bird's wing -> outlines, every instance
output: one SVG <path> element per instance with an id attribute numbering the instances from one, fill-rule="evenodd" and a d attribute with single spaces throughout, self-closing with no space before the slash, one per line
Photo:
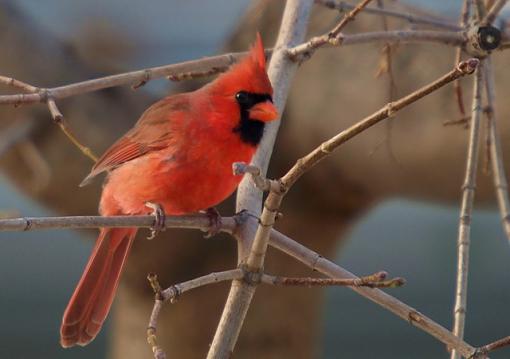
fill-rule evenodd
<path id="1" fill-rule="evenodd" d="M 88 184 L 92 178 L 101 173 L 112 169 L 127 162 L 145 155 L 152 152 L 167 148 L 172 141 L 172 134 L 175 122 L 179 122 L 186 114 L 189 110 L 189 101 L 186 95 L 178 95 L 168 97 L 154 104 L 145 111 L 134 127 L 112 145 L 99 159 L 95 164 L 89 174 L 82 182 L 80 186 Z"/>

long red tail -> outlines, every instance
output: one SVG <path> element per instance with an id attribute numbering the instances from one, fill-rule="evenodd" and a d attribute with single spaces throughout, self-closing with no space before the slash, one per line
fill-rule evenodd
<path id="1" fill-rule="evenodd" d="M 83 346 L 92 341 L 98 333 L 111 307 L 125 261 L 137 230 L 136 228 L 108 228 L 101 231 L 83 274 L 72 296 L 64 313 L 61 328 L 61 346 L 70 347 L 77 344 Z"/>

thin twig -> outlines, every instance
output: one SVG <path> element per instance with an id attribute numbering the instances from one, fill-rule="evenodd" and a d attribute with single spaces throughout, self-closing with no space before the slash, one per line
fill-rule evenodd
<path id="1" fill-rule="evenodd" d="M 459 110 L 461 116 L 460 120 L 466 119 L 466 114 L 464 105 L 462 89 L 459 78 L 453 82 L 453 86 L 455 93 Z M 472 0 L 464 0 L 459 21 L 459 26 L 463 29 L 467 25 L 471 11 Z M 454 62 L 456 64 L 460 62 L 462 57 L 462 46 L 457 46 L 456 50 Z"/>
<path id="2" fill-rule="evenodd" d="M 241 52 L 237 53 L 229 53 L 195 60 L 155 67 L 113 75 L 52 88 L 35 88 L 34 93 L 8 95 L 0 96 L 0 104 L 18 104 L 43 102 L 50 98 L 56 100 L 112 87 L 126 85 L 145 83 L 150 80 L 170 76 L 178 76 L 183 73 L 188 73 L 192 71 L 205 71 L 214 68 L 221 68 L 228 67 L 247 54 L 246 52 Z"/>
<path id="3" fill-rule="evenodd" d="M 342 29 L 346 26 L 348 22 L 353 21 L 358 13 L 364 9 L 372 0 L 363 0 L 357 4 L 351 11 L 344 16 L 341 20 L 327 35 L 330 39 L 338 37 L 341 32 Z"/>
<path id="4" fill-rule="evenodd" d="M 153 228 L 155 219 L 153 215 L 140 215 L 138 216 L 78 216 L 56 217 L 28 217 L 4 219 L 0 219 L 0 231 L 25 231 L 49 229 L 76 229 L 83 228 L 121 227 Z M 185 228 L 192 229 L 209 230 L 211 226 L 210 219 L 207 215 L 197 214 L 198 215 L 176 216 L 166 216 L 165 221 L 165 228 Z M 221 222 L 221 231 L 231 233 L 237 225 L 235 217 L 222 217 Z"/>
<path id="5" fill-rule="evenodd" d="M 480 61 L 476 59 L 469 59 L 458 64 L 454 69 L 437 80 L 406 96 L 394 102 L 388 104 L 378 111 L 338 134 L 329 140 L 324 142 L 310 153 L 296 162 L 296 163 L 282 178 L 283 185 L 288 188 L 294 184 L 303 174 L 327 156 L 339 146 L 368 128 L 393 115 L 398 111 L 460 77 L 473 73 Z"/>
<path id="6" fill-rule="evenodd" d="M 97 162 L 97 156 L 93 153 L 91 149 L 81 143 L 74 134 L 66 122 L 64 117 L 58 108 L 53 98 L 48 98 L 47 103 L 50 112 L 53 119 L 54 123 L 58 125 L 62 131 L 67 137 L 81 152 L 92 160 L 92 161 Z"/>
<path id="7" fill-rule="evenodd" d="M 473 358 L 477 358 L 483 355 L 486 355 L 491 352 L 504 347 L 510 346 L 510 336 L 509 336 L 502 338 L 484 346 L 480 347 L 477 351 L 477 352 L 473 357 Z"/>
<path id="8" fill-rule="evenodd" d="M 491 58 L 487 58 L 485 61 L 484 71 L 487 97 L 487 115 L 489 119 L 490 149 L 490 154 L 491 164 L 496 195 L 499 207 L 503 228 L 509 242 L 510 242 L 510 204 L 508 190 L 508 184 L 505 172 L 503 157 L 503 152 L 501 147 L 500 138 L 497 127 L 497 118 L 495 110 L 495 106 L 496 102 L 495 95 L 494 77 Z"/>
<path id="9" fill-rule="evenodd" d="M 467 298 L 468 272 L 469 264 L 470 230 L 471 218 L 475 193 L 477 168 L 478 164 L 480 138 L 480 120 L 482 109 L 481 101 L 483 84 L 482 69 L 479 67 L 476 71 L 474 79 L 473 95 L 471 117 L 470 132 L 467 156 L 467 161 L 464 182 L 462 188 L 462 196 L 458 234 L 458 241 L 457 245 L 458 249 L 457 275 L 455 297 L 453 333 L 462 340 L 464 333 Z M 460 358 L 460 353 L 452 349 L 451 358 L 456 359 Z"/>
<path id="10" fill-rule="evenodd" d="M 158 345 L 157 340 L 157 321 L 159 317 L 159 314 L 163 305 L 163 300 L 161 294 L 161 286 L 159 282 L 156 274 L 150 273 L 147 278 L 154 292 L 155 296 L 155 303 L 152 310 L 147 328 L 147 341 L 150 346 L 153 353 L 155 359 L 165 359 L 166 355 L 162 348 Z"/>
<path id="11" fill-rule="evenodd" d="M 251 177 L 254 184 L 257 188 L 263 192 L 266 192 L 271 190 L 275 190 L 280 186 L 276 181 L 268 179 L 262 176 L 260 168 L 252 165 L 249 165 L 243 162 L 235 162 L 233 165 L 233 171 L 234 175 L 242 175 L 248 173 Z"/>
<path id="12" fill-rule="evenodd" d="M 482 122 L 483 127 L 482 131 L 484 135 L 484 145 L 482 150 L 483 154 L 482 167 L 482 173 L 487 176 L 491 173 L 490 165 L 491 159 L 491 141 L 492 143 L 491 136 L 492 136 L 491 131 L 491 122 L 493 121 L 492 108 L 488 105 L 482 109 L 482 112 L 485 116 L 485 121 Z M 486 74 L 484 71 L 484 77 Z"/>
<path id="13" fill-rule="evenodd" d="M 202 59 L 167 65 L 113 75 L 52 88 L 37 88 L 37 92 L 25 94 L 0 95 L 0 104 L 12 104 L 16 105 L 43 102 L 50 98 L 56 100 L 113 87 L 139 83 L 163 77 L 176 76 L 184 73 L 204 71 L 208 71 L 213 68 L 220 68 L 231 65 L 248 53 L 240 52 L 208 57 Z M 412 42 L 432 42 L 455 46 L 463 44 L 465 40 L 461 33 L 451 32 L 429 31 L 403 31 L 379 32 L 372 32 L 350 35 L 342 35 L 342 46 L 376 42 L 397 42 L 401 43 Z M 290 51 L 295 52 L 297 46 L 307 46 L 306 43 L 300 45 L 294 44 Z M 265 54 L 269 54 L 273 51 L 269 49 Z"/>
<path id="14" fill-rule="evenodd" d="M 209 69 L 185 72 L 177 74 L 167 76 L 168 79 L 172 81 L 178 82 L 186 80 L 201 78 L 210 76 L 227 71 L 230 66 L 226 65 L 221 67 L 213 67 Z"/>
<path id="15" fill-rule="evenodd" d="M 36 87 L 29 84 L 13 78 L 4 76 L 0 76 L 0 83 L 8 86 L 20 89 L 28 93 L 34 93 L 40 90 Z"/>
<path id="16" fill-rule="evenodd" d="M 0 230 L 9 231 L 37 230 L 55 228 L 88 228 L 111 227 L 138 227 L 151 228 L 154 223 L 154 216 L 114 216 L 110 217 L 92 216 L 77 216 L 75 217 L 32 217 L 0 220 Z M 358 277 L 279 232 L 272 230 L 270 244 L 277 249 L 295 258 L 311 268 L 333 278 L 357 279 Z M 410 322 L 451 347 L 457 348 L 468 356 L 474 352 L 474 348 L 456 338 L 447 330 L 423 315 L 412 314 L 420 320 Z M 382 291 L 365 288 L 354 287 L 353 290 L 396 314 L 408 322 L 412 313 L 418 313 L 415 309 L 408 306 Z M 167 217 L 165 223 L 166 228 L 192 228 L 205 230 L 210 226 L 210 222 L 206 215 L 197 215 L 195 216 Z M 222 217 L 223 232 L 234 233 L 238 221 L 232 217 Z M 172 290 L 168 290 L 166 296 L 167 300 L 172 298 L 171 294 Z M 250 219 L 255 223 L 256 219 L 250 216 L 246 216 L 245 220 Z"/>
<path id="17" fill-rule="evenodd" d="M 485 17 L 486 12 L 484 0 L 473 0 L 475 5 L 475 9 L 476 11 L 472 14 L 474 15 L 473 18 L 478 22 Z"/>
<path id="18" fill-rule="evenodd" d="M 403 12 L 375 7 L 366 7 L 362 14 L 381 15 L 407 20 L 410 24 L 422 24 L 429 25 L 453 31 L 459 31 L 460 29 L 457 25 L 452 22 L 440 20 L 432 17 L 425 16 L 421 16 Z M 341 12 L 355 8 L 355 5 L 353 5 L 344 1 L 324 0 L 315 0 L 315 2 L 329 8 L 337 10 Z"/>
<path id="19" fill-rule="evenodd" d="M 454 335 L 448 330 L 415 309 L 400 301 L 396 298 L 378 289 L 352 286 L 350 289 L 393 313 L 399 317 L 434 337 L 449 347 L 454 348 L 467 358 L 473 355 L 476 351 L 476 349 Z M 285 253 L 298 260 L 312 269 L 324 274 L 331 278 L 357 279 L 355 275 L 304 246 L 279 232 L 271 230 L 271 246 Z"/>
<path id="20" fill-rule="evenodd" d="M 405 284 L 405 280 L 402 278 L 393 278 L 389 280 L 385 280 L 387 273 L 385 272 L 379 272 L 372 275 L 349 279 L 339 278 L 318 278 L 296 277 L 289 277 L 275 276 L 266 274 L 262 274 L 261 278 L 261 282 L 267 284 L 279 286 L 294 286 L 313 287 L 336 286 L 350 286 L 376 288 L 390 288 L 399 287 Z"/>
<path id="21" fill-rule="evenodd" d="M 157 343 L 157 338 L 156 334 L 157 328 L 157 321 L 163 304 L 167 301 L 174 303 L 180 295 L 188 291 L 211 284 L 227 281 L 243 279 L 244 273 L 242 269 L 234 269 L 225 271 L 212 273 L 188 281 L 173 285 L 164 290 L 161 290 L 161 286 L 156 275 L 152 273 L 148 275 L 149 282 L 155 294 L 155 301 L 151 314 L 147 331 L 147 340 L 153 352 L 155 359 L 165 359 L 166 355 L 164 351 Z"/>
<path id="22" fill-rule="evenodd" d="M 378 69 L 375 76 L 378 78 L 385 74 L 386 74 L 388 81 L 388 91 L 387 102 L 391 102 L 395 100 L 396 94 L 396 84 L 393 69 L 393 57 L 392 55 L 393 51 L 391 43 L 387 42 L 383 46 L 381 50 L 381 60 L 380 58 Z M 392 148 L 392 129 L 395 118 L 390 118 L 386 123 L 386 138 L 383 138 L 380 144 L 386 144 L 387 152 L 391 159 L 398 163 L 398 162 Z M 381 15 L 382 27 L 384 31 L 389 31 L 389 24 L 386 15 Z M 377 0 L 377 7 L 384 10 L 384 5 L 383 0 Z M 377 150 L 378 146 L 373 150 Z"/>
<path id="23" fill-rule="evenodd" d="M 329 41 L 325 42 L 322 36 L 312 38 L 309 41 L 288 49 L 288 55 L 295 61 L 301 61 L 309 59 L 315 49 L 323 47 L 355 45 L 367 43 L 380 42 L 396 42 L 400 43 L 417 42 L 431 42 L 453 46 L 459 46 L 465 43 L 465 39 L 463 34 L 458 32 L 430 31 L 426 30 L 395 30 L 391 31 L 381 31 L 361 33 L 349 35 L 341 34 L 337 37 L 338 41 Z"/>
<path id="24" fill-rule="evenodd" d="M 303 51 L 290 49 L 288 55 L 295 61 L 301 62 L 305 59 L 309 59 L 317 49 L 327 44 L 334 46 L 339 46 L 342 40 L 341 31 L 350 21 L 354 20 L 355 16 L 372 0 L 362 0 L 361 2 L 342 18 L 336 26 L 328 32 L 320 36 L 314 37 L 306 43 L 301 45 L 300 49 L 303 49 Z"/>
<path id="25" fill-rule="evenodd" d="M 270 234 L 275 222 L 277 214 L 284 196 L 292 185 L 306 172 L 331 153 L 343 143 L 384 119 L 390 117 L 397 111 L 425 96 L 459 77 L 473 73 L 479 64 L 479 60 L 475 59 L 471 59 L 459 64 L 451 71 L 439 79 L 407 96 L 397 101 L 390 103 L 380 110 L 322 144 L 310 153 L 296 162 L 296 163 L 280 180 L 281 187 L 276 191 L 271 191 L 268 196 L 264 204 L 264 208 L 259 220 L 260 224 L 257 230 L 247 262 L 248 268 L 253 271 L 257 271 L 261 268 L 264 261 Z"/>
<path id="26" fill-rule="evenodd" d="M 481 22 L 484 25 L 488 25 L 492 24 L 501 11 L 502 9 L 505 5 L 507 1 L 508 0 L 496 0 L 485 16 Z"/>

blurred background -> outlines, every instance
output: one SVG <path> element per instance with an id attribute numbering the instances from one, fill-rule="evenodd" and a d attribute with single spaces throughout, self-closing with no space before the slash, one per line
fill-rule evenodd
<path id="1" fill-rule="evenodd" d="M 154 66 L 207 56 L 221 51 L 248 7 L 249 1 L 171 1 L 93 0 L 85 2 L 19 0 L 13 1 L 1 0 L 0 5 L 0 23 L 5 41 L 9 41 L 1 73 L 42 86 L 54 86 L 106 74 Z M 445 188 L 441 189 L 437 178 L 408 190 L 397 181 L 386 186 L 382 177 L 376 176 L 379 164 L 391 162 L 383 147 L 371 155 L 380 137 L 367 137 L 361 156 L 369 163 L 355 165 L 366 169 L 358 171 L 341 158 L 335 165 L 352 174 L 343 175 L 339 185 L 350 188 L 362 178 L 367 182 L 378 182 L 373 193 L 352 199 L 356 204 L 337 213 L 346 216 L 332 246 L 334 261 L 358 275 L 382 270 L 407 278 L 406 286 L 389 292 L 446 327 L 451 327 L 456 261 L 456 242 L 463 160 L 451 167 L 454 158 L 436 156 L 433 160 L 413 157 L 396 145 L 394 150 L 399 162 L 393 170 L 405 173 L 407 160 L 429 167 L 429 172 L 442 171 L 435 161 L 444 161 L 454 174 L 449 180 L 442 172 Z M 36 231 L 29 233 L 0 233 L 0 358 L 93 358 L 121 357 L 118 349 L 108 349 L 108 339 L 115 343 L 117 333 L 111 320 L 92 344 L 84 348 L 61 349 L 58 340 L 61 315 L 90 253 L 93 231 L 79 233 L 68 231 Z M 345 288 L 326 289 L 325 305 L 311 304 L 319 308 L 318 329 L 310 326 L 309 330 L 316 332 L 312 356 L 319 358 L 426 358 L 447 356 L 444 346 L 426 334 Z M 491 189 L 484 190 L 490 180 L 485 180 L 481 203 L 474 215 L 466 338 L 470 344 L 481 345 L 510 334 L 508 304 L 510 300 L 510 248 L 500 226 L 499 214 L 493 210 Z M 2 163 L 6 175 L 0 178 L 1 209 L 7 215 L 12 212 L 27 216 L 92 213 L 98 197 L 98 185 L 88 192 L 74 187 L 86 174 L 87 160 L 81 160 L 78 171 L 74 159 L 81 156 L 57 133 L 47 138 L 43 128 L 34 141 L 52 167 L 55 163 L 61 170 L 54 170 L 49 181 L 60 178 L 59 171 L 74 171 L 71 179 L 65 178 L 67 189 L 44 191 L 22 182 L 14 153 Z M 66 101 L 63 113 L 84 138 L 95 133 L 94 142 L 87 142 L 97 152 L 105 148 L 121 129 L 134 122 L 146 104 L 171 90 L 172 84 L 164 79 L 151 82 L 137 92 L 110 90 L 93 95 L 128 108 L 118 128 L 108 122 L 111 117 L 119 114 L 95 105 L 95 99 L 87 100 L 87 115 L 80 115 L 73 100 Z M 420 6 L 453 18 L 458 17 L 461 1 L 413 1 L 402 2 Z M 413 76 L 409 86 L 397 76 L 403 94 L 436 78 L 428 73 Z M 33 51 L 47 52 L 48 58 L 23 56 L 33 50 L 17 50 L 15 46 L 30 47 L 23 39 L 43 39 Z M 428 64 L 439 74 L 450 68 L 453 60 L 453 50 L 449 49 L 444 61 Z M 358 97 L 366 82 L 356 83 L 340 81 L 334 85 L 351 91 L 351 96 Z M 420 50 L 414 45 L 397 49 L 403 61 L 411 63 L 410 54 Z M 59 67 L 46 74 L 44 64 L 51 62 L 52 54 L 59 57 Z M 378 55 L 377 45 L 372 46 L 371 78 L 375 71 Z M 75 202 L 87 196 L 88 208 L 69 203 L 69 196 L 76 196 Z M 467 132 L 460 127 L 447 130 L 459 137 L 467 137 Z M 297 144 L 289 150 L 292 156 L 287 162 L 304 152 Z M 493 354 L 492 358 L 504 358 L 510 355 L 509 349 Z M 316 144 L 324 137 L 313 133 L 308 140 Z M 146 316 L 139 325 L 143 345 Z M 81 131 L 93 113 L 92 128 Z M 334 218 L 335 209 L 328 205 L 327 218 Z M 441 105 L 438 111 L 454 113 L 451 107 Z M 299 110 L 297 105 L 288 111 L 288 120 Z M 24 25 L 28 33 L 13 41 Z M 377 101 L 385 104 L 382 84 Z M 324 20 L 319 28 L 328 29 L 333 22 Z M 10 109 L 4 116 L 18 117 L 16 110 Z M 224 301 L 226 286 L 215 301 Z M 312 175 L 309 183 L 317 183 L 321 177 Z M 307 191 L 312 186 L 308 183 L 296 191 Z M 464 148 L 459 145 L 456 151 L 462 159 Z M 508 91 L 497 93 L 500 100 L 508 95 Z M 446 52 L 445 48 L 435 46 L 433 51 Z M 351 124 L 362 116 L 346 119 Z M 409 173 L 421 174 L 408 165 Z M 184 279 L 192 276 L 182 268 Z M 147 358 L 151 355 L 148 347 L 143 349 Z M 206 333 L 204 341 L 210 340 L 212 333 Z M 371 113 L 361 106 L 360 114 Z M 319 62 L 336 50 L 329 50 Z M 288 104 L 295 105 L 295 93 Z M 403 182 L 414 179 L 401 175 Z M 324 134 L 335 133 L 326 127 Z M 77 65 L 81 69 L 69 75 Z M 192 324 L 200 328 L 199 319 Z M 336 128 L 346 127 L 342 121 Z M 13 19 L 23 19 L 13 25 Z M 252 40 L 254 31 L 246 37 Z M 151 305 L 150 294 L 145 299 Z M 105 138 L 107 129 L 113 131 Z"/>

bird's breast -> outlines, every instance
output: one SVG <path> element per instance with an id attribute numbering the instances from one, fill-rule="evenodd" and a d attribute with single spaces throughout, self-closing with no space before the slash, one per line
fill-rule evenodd
<path id="1" fill-rule="evenodd" d="M 255 151 L 255 147 L 241 142 L 233 133 L 230 138 L 224 138 L 220 141 L 214 141 L 213 137 L 204 142 L 201 138 L 195 138 L 195 142 L 189 142 L 187 148 L 175 152 L 170 149 L 156 152 L 125 164 L 112 171 L 103 192 L 103 202 L 112 202 L 119 208 L 118 212 L 126 214 L 142 214 L 151 211 L 145 207 L 145 203 L 149 201 L 161 204 L 166 212 L 171 215 L 176 215 L 196 212 L 216 205 L 228 197 L 234 192 L 243 177 L 233 175 L 232 166 L 234 162 L 250 162 Z M 107 196 L 111 200 L 104 200 Z"/>

